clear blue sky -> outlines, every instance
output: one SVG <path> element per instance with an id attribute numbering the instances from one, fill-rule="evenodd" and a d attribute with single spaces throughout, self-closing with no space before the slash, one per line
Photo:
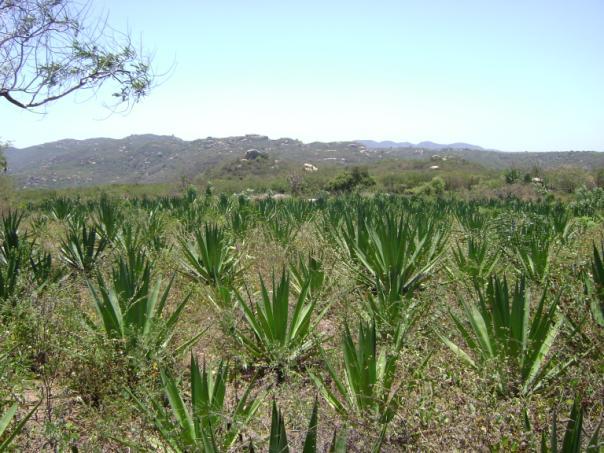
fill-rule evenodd
<path id="1" fill-rule="evenodd" d="M 129 114 L 108 116 L 101 99 L 89 99 L 81 94 L 53 105 L 43 117 L 0 103 L 0 136 L 20 147 L 61 138 L 120 137 L 135 133 L 173 134 L 186 139 L 260 133 L 276 138 L 288 136 L 306 141 L 361 139 L 452 142 L 461 141 L 504 150 L 604 150 L 604 0 L 533 1 L 529 0 L 389 1 L 273 1 L 95 0 L 95 8 L 109 12 L 111 24 L 117 28 L 130 28 L 156 55 L 155 62 L 160 71 L 176 63 L 170 77 Z"/>

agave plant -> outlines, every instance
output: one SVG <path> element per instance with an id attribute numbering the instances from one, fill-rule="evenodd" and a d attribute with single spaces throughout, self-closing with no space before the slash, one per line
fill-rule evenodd
<path id="1" fill-rule="evenodd" d="M 271 427 L 268 451 L 270 453 L 290 453 L 285 426 L 285 420 L 273 399 L 271 418 Z M 319 451 L 317 447 L 318 409 L 318 402 L 315 400 L 302 449 L 302 453 L 316 453 Z M 331 453 L 346 453 L 346 448 L 345 435 L 339 435 L 336 431 L 328 450 Z M 253 446 L 250 446 L 250 453 L 254 451 Z"/>
<path id="2" fill-rule="evenodd" d="M 326 209 L 323 210 L 322 214 L 319 218 L 320 233 L 325 240 L 331 244 L 337 245 L 339 232 L 342 227 L 342 223 L 344 222 L 344 215 L 346 211 L 343 209 L 339 209 L 340 205 L 328 205 Z"/>
<path id="3" fill-rule="evenodd" d="M 92 271 L 98 259 L 107 246 L 107 240 L 98 234 L 95 227 L 89 227 L 83 222 L 79 228 L 77 225 L 71 225 L 66 236 L 61 242 L 60 253 L 65 262 L 70 266 L 78 270 L 86 272 Z"/>
<path id="4" fill-rule="evenodd" d="M 139 226 L 129 222 L 125 222 L 121 227 L 115 239 L 116 243 L 123 253 L 127 255 L 134 252 L 145 249 L 145 237 L 143 231 Z"/>
<path id="5" fill-rule="evenodd" d="M 239 208 L 241 209 L 236 209 L 231 212 L 228 217 L 229 227 L 235 236 L 242 237 L 253 227 L 255 219 L 251 210 L 246 208 Z"/>
<path id="6" fill-rule="evenodd" d="M 143 250 L 139 250 L 129 249 L 125 254 L 118 257 L 111 273 L 113 288 L 120 299 L 127 301 L 137 301 L 149 293 L 150 282 L 152 271 L 152 263 Z"/>
<path id="7" fill-rule="evenodd" d="M 156 209 L 149 212 L 144 225 L 145 229 L 144 234 L 145 240 L 150 246 L 152 250 L 158 252 L 166 247 L 166 240 L 164 232 L 165 232 L 166 220 L 164 216 Z"/>
<path id="8" fill-rule="evenodd" d="M 549 222 L 550 222 L 552 230 L 554 234 L 562 244 L 566 245 L 575 234 L 577 230 L 576 225 L 573 218 L 572 211 L 563 205 L 558 205 L 552 213 L 546 217 Z"/>
<path id="9" fill-rule="evenodd" d="M 413 300 L 410 294 L 404 294 L 400 276 L 384 286 L 378 279 L 376 285 L 375 295 L 370 293 L 365 300 L 365 306 L 367 311 L 376 322 L 380 332 L 394 339 L 394 343 L 397 350 L 402 346 L 403 342 L 406 338 L 407 333 L 412 327 L 427 307 L 427 304 L 420 305 L 418 301 Z"/>
<path id="10" fill-rule="evenodd" d="M 21 264 L 21 253 L 20 252 L 13 252 L 6 258 L 4 260 L 0 259 L 0 301 L 6 301 L 16 294 L 17 290 L 17 282 Z"/>
<path id="11" fill-rule="evenodd" d="M 120 258 L 112 273 L 112 285 L 108 285 L 101 274 L 97 274 L 97 289 L 88 281 L 89 289 L 93 297 L 97 312 L 102 322 L 102 327 L 108 338 L 123 341 L 126 350 L 133 350 L 143 347 L 151 357 L 164 350 L 174 334 L 176 325 L 189 298 L 188 296 L 181 302 L 167 320 L 163 321 L 163 314 L 174 279 L 174 275 L 164 290 L 160 293 L 162 283 L 160 278 L 152 287 L 150 267 L 145 257 L 129 257 L 127 261 Z M 182 351 L 199 338 L 201 333 L 178 348 L 177 352 Z M 87 319 L 88 324 L 96 328 L 92 320 Z"/>
<path id="12" fill-rule="evenodd" d="M 305 200 L 297 199 L 291 199 L 286 201 L 284 206 L 290 215 L 298 224 L 302 224 L 311 220 L 314 214 L 313 204 Z"/>
<path id="13" fill-rule="evenodd" d="M 347 211 L 345 211 L 341 214 L 342 220 L 333 224 L 333 228 L 338 228 L 334 233 L 336 241 L 347 253 L 350 258 L 357 264 L 361 264 L 358 255 L 358 250 L 364 251 L 370 247 L 370 242 L 369 231 L 371 220 L 375 218 L 361 206 L 356 207 L 356 217 Z M 332 221 L 336 221 L 334 218 Z"/>
<path id="14" fill-rule="evenodd" d="M 11 211 L 9 210 L 7 214 L 2 217 L 2 228 L 1 232 L 2 246 L 0 249 L 0 254 L 6 261 L 11 254 L 15 253 L 21 249 L 21 244 L 23 239 L 21 232 L 19 231 L 20 225 L 24 216 L 24 213 L 16 211 Z"/>
<path id="15" fill-rule="evenodd" d="M 271 238 L 280 244 L 287 247 L 292 244 L 301 227 L 301 224 L 297 222 L 288 210 L 282 208 L 277 210 L 268 218 L 267 225 L 267 232 L 270 238 Z"/>
<path id="16" fill-rule="evenodd" d="M 192 354 L 191 356 L 190 373 L 190 408 L 186 405 L 185 400 L 174 379 L 162 370 L 161 379 L 164 392 L 169 403 L 168 409 L 161 401 L 152 401 L 152 410 L 145 406 L 140 400 L 136 400 L 138 405 L 154 423 L 164 441 L 174 452 L 187 452 L 194 451 L 211 452 L 226 451 L 233 447 L 242 428 L 249 423 L 256 413 L 261 401 L 251 396 L 253 382 L 249 384 L 246 390 L 233 409 L 231 413 L 227 415 L 226 399 L 228 375 L 228 366 L 221 362 L 213 372 L 206 369 L 205 362 L 201 370 Z"/>
<path id="17" fill-rule="evenodd" d="M 453 250 L 453 260 L 459 272 L 469 277 L 473 282 L 482 283 L 491 275 L 500 257 L 500 250 L 490 253 L 492 248 L 488 242 L 484 239 L 470 237 L 467 242 L 467 248 L 464 252 L 458 242 Z"/>
<path id="18" fill-rule="evenodd" d="M 299 295 L 308 281 L 309 282 L 308 295 L 312 298 L 318 297 L 324 286 L 326 278 L 326 273 L 323 267 L 323 263 L 322 254 L 309 252 L 306 258 L 302 255 L 298 255 L 296 259 L 290 265 L 291 278 L 294 291 Z"/>
<path id="19" fill-rule="evenodd" d="M 261 277 L 261 299 L 260 303 L 245 302 L 239 293 L 235 294 L 244 315 L 244 321 L 250 330 L 250 334 L 241 331 L 237 332 L 237 337 L 248 352 L 256 359 L 263 360 L 280 369 L 296 362 L 316 344 L 315 336 L 318 324 L 325 314 L 329 306 L 319 313 L 315 315 L 316 301 L 308 297 L 310 281 L 306 282 L 297 299 L 292 313 L 289 308 L 290 278 L 284 270 L 278 284 L 273 273 L 272 294 L 270 295 Z"/>
<path id="20" fill-rule="evenodd" d="M 602 451 L 603 446 L 599 434 L 600 429 L 602 425 L 602 420 L 600 422 L 589 440 L 585 449 L 582 448 L 583 438 L 583 409 L 580 397 L 576 397 L 573 403 L 562 442 L 562 447 L 558 447 L 558 428 L 557 413 L 554 412 L 549 440 L 547 431 L 543 431 L 541 441 L 540 453 L 579 453 L 584 451 L 590 453 L 597 453 Z"/>
<path id="21" fill-rule="evenodd" d="M 365 220 L 352 227 L 350 223 L 342 233 L 340 242 L 348 252 L 353 260 L 360 264 L 366 273 L 360 275 L 363 282 L 368 286 L 372 286 L 377 277 L 385 286 L 390 281 L 400 278 L 402 283 L 401 288 L 403 292 L 410 292 L 420 284 L 431 272 L 444 251 L 448 237 L 444 228 L 429 218 L 415 218 L 415 220 L 401 216 L 398 220 L 388 214 L 383 217 L 378 217 L 370 223 Z"/>
<path id="22" fill-rule="evenodd" d="M 75 210 L 75 204 L 70 198 L 64 197 L 58 197 L 49 201 L 49 205 L 48 209 L 53 217 L 58 220 L 66 220 L 72 215 Z"/>
<path id="23" fill-rule="evenodd" d="M 374 321 L 370 326 L 362 321 L 359 324 L 358 341 L 356 346 L 349 329 L 346 324 L 342 340 L 342 347 L 344 359 L 344 376 L 339 376 L 332 365 L 325 359 L 327 371 L 335 391 L 331 389 L 327 382 L 311 372 L 310 376 L 329 405 L 344 418 L 359 417 L 368 418 L 386 426 L 393 418 L 399 403 L 397 395 L 398 389 L 393 389 L 393 384 L 396 367 L 397 355 L 382 350 L 378 357 L 376 341 L 376 326 Z"/>
<path id="24" fill-rule="evenodd" d="M 49 284 L 58 282 L 63 277 L 64 273 L 63 269 L 53 266 L 52 256 L 50 252 L 40 251 L 31 251 L 29 258 L 29 262 L 33 277 L 38 286 L 38 291 Z"/>
<path id="25" fill-rule="evenodd" d="M 604 327 L 604 243 L 602 244 L 601 249 L 603 251 L 598 250 L 594 242 L 593 247 L 592 272 L 592 276 L 593 286 L 590 279 L 585 278 L 585 282 L 590 294 L 590 307 L 592 315 L 596 323 L 602 327 Z"/>
<path id="26" fill-rule="evenodd" d="M 270 197 L 260 200 L 256 203 L 256 207 L 258 210 L 261 218 L 268 219 L 273 216 L 276 212 L 277 208 L 277 202 L 273 198 Z"/>
<path id="27" fill-rule="evenodd" d="M 194 235 L 195 242 L 191 244 L 184 238 L 180 240 L 184 256 L 183 266 L 187 275 L 203 283 L 216 286 L 234 281 L 240 274 L 239 264 L 240 259 L 233 245 L 222 228 L 216 225 L 205 224 L 203 231 L 197 230 Z"/>
<path id="28" fill-rule="evenodd" d="M 474 235 L 479 234 L 481 235 L 488 231 L 492 220 L 490 216 L 482 211 L 478 208 L 465 204 L 463 204 L 458 206 L 455 212 L 455 216 L 462 227 L 466 234 Z"/>
<path id="29" fill-rule="evenodd" d="M 441 336 L 446 345 L 459 357 L 474 368 L 480 369 L 485 365 L 495 366 L 499 390 L 503 394 L 517 393 L 526 394 L 536 391 L 561 372 L 564 367 L 556 364 L 548 355 L 560 330 L 562 319 L 558 309 L 558 297 L 551 302 L 547 303 L 547 294 L 545 290 L 532 317 L 530 311 L 531 299 L 524 276 L 518 279 L 512 293 L 508 286 L 507 280 L 495 276 L 490 279 L 485 291 L 479 290 L 479 298 L 476 304 L 460 301 L 466 322 L 451 311 L 450 314 L 458 331 L 474 357 L 445 337 Z"/>
<path id="30" fill-rule="evenodd" d="M 177 211 L 177 216 L 180 221 L 184 231 L 190 233 L 195 232 L 199 229 L 199 225 L 203 223 L 203 221 L 205 214 L 205 207 L 195 202 L 184 206 Z"/>
<path id="31" fill-rule="evenodd" d="M 524 244 L 520 246 L 515 246 L 515 251 L 520 264 L 521 272 L 536 282 L 543 282 L 549 274 L 549 270 L 553 246 L 553 241 L 551 236 L 541 235 L 536 235 L 531 238 L 528 244 Z"/>
<path id="32" fill-rule="evenodd" d="M 223 192 L 219 194 L 218 200 L 217 207 L 220 213 L 224 213 L 223 214 L 227 212 L 231 206 L 230 200 L 227 194 Z"/>
<path id="33" fill-rule="evenodd" d="M 117 203 L 104 194 L 100 198 L 99 203 L 96 209 L 96 224 L 99 231 L 103 237 L 107 242 L 112 243 L 116 237 L 124 220 L 124 217 Z"/>
<path id="34" fill-rule="evenodd" d="M 7 430 L 18 409 L 18 405 L 16 404 L 12 405 L 0 418 L 0 452 L 7 451 L 13 442 L 16 436 L 20 434 L 27 422 L 37 410 L 42 401 L 39 401 L 24 418 L 19 421 L 13 429 L 9 433 Z"/>
<path id="35" fill-rule="evenodd" d="M 44 214 L 39 214 L 41 215 L 32 216 L 29 222 L 29 226 L 31 233 L 34 237 L 39 237 L 42 233 L 42 232 L 47 230 L 49 220 L 48 216 Z"/>

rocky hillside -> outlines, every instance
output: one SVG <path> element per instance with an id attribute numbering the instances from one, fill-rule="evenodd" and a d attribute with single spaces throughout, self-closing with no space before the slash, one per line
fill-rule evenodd
<path id="1" fill-rule="evenodd" d="M 117 183 L 151 183 L 177 180 L 183 176 L 195 176 L 221 163 L 242 157 L 252 149 L 283 159 L 303 163 L 309 161 L 315 164 L 326 165 L 352 163 L 371 160 L 362 154 L 367 152 L 364 146 L 353 142 L 317 143 L 305 144 L 299 141 L 285 138 L 272 140 L 265 136 L 249 135 L 239 137 L 213 138 L 185 141 L 172 136 L 140 135 L 117 139 L 100 138 L 84 140 L 63 140 L 22 149 L 9 148 L 6 152 L 9 170 L 21 187 L 59 187 Z"/>
<path id="2" fill-rule="evenodd" d="M 265 153 L 287 165 L 302 165 L 308 163 L 318 168 L 351 164 L 368 164 L 386 159 L 428 159 L 435 155 L 456 157 L 491 168 L 500 169 L 514 166 L 522 168 L 535 165 L 546 168 L 562 165 L 573 165 L 588 168 L 604 166 L 604 153 L 590 152 L 578 152 L 510 153 L 483 150 L 471 144 L 466 148 L 459 144 L 434 146 L 430 141 L 428 146 L 395 143 L 355 142 L 350 141 L 305 143 L 291 138 L 272 139 L 259 135 L 219 138 L 210 137 L 191 141 L 186 141 L 173 136 L 137 135 L 119 139 L 98 138 L 85 140 L 63 140 L 22 149 L 9 148 L 6 152 L 9 171 L 20 187 L 60 187 L 120 183 L 149 183 L 175 181 L 183 177 L 192 177 L 221 165 L 245 157 L 246 153 L 254 152 Z"/>

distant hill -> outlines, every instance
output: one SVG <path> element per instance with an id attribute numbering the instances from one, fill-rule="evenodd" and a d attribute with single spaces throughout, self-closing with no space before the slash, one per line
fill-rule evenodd
<path id="1" fill-rule="evenodd" d="M 182 177 L 192 177 L 225 163 L 244 157 L 249 150 L 256 150 L 269 154 L 276 159 L 302 163 L 311 162 L 318 166 L 368 162 L 364 145 L 352 142 L 313 143 L 305 144 L 300 141 L 287 138 L 273 140 L 261 135 L 251 135 L 223 138 L 209 137 L 188 142 L 173 136 L 135 135 L 120 139 L 98 138 L 83 140 L 68 139 L 21 149 L 10 148 L 5 151 L 9 172 L 21 187 L 61 187 L 121 183 L 150 183 L 175 181 Z"/>
<path id="2" fill-rule="evenodd" d="M 261 135 L 250 135 L 222 138 L 209 137 L 191 141 L 186 141 L 173 136 L 149 135 L 132 135 L 122 139 L 97 138 L 82 140 L 67 139 L 21 149 L 11 148 L 5 151 L 9 170 L 19 186 L 47 188 L 118 183 L 151 183 L 176 181 L 182 177 L 192 177 L 221 168 L 238 169 L 236 162 L 252 150 L 267 153 L 274 162 L 268 168 L 277 163 L 279 169 L 300 167 L 307 162 L 320 168 L 353 164 L 370 164 L 388 159 L 429 159 L 435 156 L 462 159 L 494 170 L 512 167 L 527 168 L 538 166 L 545 169 L 563 165 L 572 165 L 590 169 L 604 166 L 604 153 L 592 152 L 529 152 L 513 153 L 485 150 L 477 146 L 460 143 L 441 145 L 430 142 L 423 142 L 416 145 L 392 142 L 349 141 L 304 143 L 290 138 L 271 139 Z"/>
<path id="3" fill-rule="evenodd" d="M 485 150 L 482 147 L 475 145 L 464 143 L 440 144 L 429 141 L 423 141 L 417 144 L 415 144 L 408 142 L 404 142 L 382 141 L 378 142 L 371 140 L 357 140 L 356 142 L 360 143 L 371 149 L 388 148 L 411 148 L 431 150 L 456 149 L 479 150 Z"/>

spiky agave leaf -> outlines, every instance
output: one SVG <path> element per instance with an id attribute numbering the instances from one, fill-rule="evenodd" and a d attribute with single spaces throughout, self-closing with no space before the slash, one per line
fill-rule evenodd
<path id="1" fill-rule="evenodd" d="M 359 325 L 358 340 L 355 344 L 347 324 L 342 338 L 342 344 L 344 363 L 344 377 L 339 376 L 328 360 L 324 357 L 326 368 L 335 388 L 334 392 L 324 380 L 311 372 L 310 376 L 329 405 L 341 415 L 346 418 L 353 416 L 368 416 L 383 424 L 387 424 L 392 420 L 398 404 L 397 389 L 393 389 L 393 381 L 396 368 L 397 355 L 382 351 L 378 356 L 376 348 L 376 334 L 375 321 L 369 326 L 361 321 Z"/>
<path id="2" fill-rule="evenodd" d="M 58 282 L 64 275 L 64 271 L 61 267 L 54 267 L 51 253 L 46 251 L 33 249 L 33 243 L 32 245 L 32 250 L 29 256 L 30 269 L 31 269 L 34 281 L 38 284 L 38 292 L 48 284 Z"/>
<path id="3" fill-rule="evenodd" d="M 398 276 L 384 284 L 378 279 L 376 279 L 375 286 L 375 295 L 369 293 L 365 301 L 365 306 L 371 317 L 376 321 L 381 333 L 396 338 L 396 344 L 400 346 L 405 339 L 406 335 L 421 315 L 430 306 L 426 303 L 422 304 L 412 298 L 411 294 L 405 292 L 403 288 L 402 279 Z"/>
<path id="4" fill-rule="evenodd" d="M 453 256 L 453 260 L 459 272 L 469 277 L 473 282 L 477 280 L 479 284 L 485 281 L 492 273 L 499 260 L 501 251 L 497 250 L 493 253 L 489 252 L 492 248 L 486 239 L 470 237 L 467 242 L 467 247 L 464 251 L 458 242 L 452 250 Z"/>
<path id="5" fill-rule="evenodd" d="M 205 224 L 204 229 L 194 231 L 194 243 L 190 244 L 184 237 L 180 239 L 184 258 L 182 263 L 187 275 L 208 285 L 216 286 L 232 283 L 241 273 L 239 256 L 224 230 L 217 225 Z"/>
<path id="6" fill-rule="evenodd" d="M 24 212 L 20 212 L 16 210 L 7 210 L 9 211 L 2 216 L 2 228 L 0 231 L 0 237 L 2 240 L 2 245 L 0 248 L 0 255 L 6 259 L 11 255 L 18 252 L 21 248 L 24 237 L 20 230 L 20 226 L 24 217 Z"/>
<path id="7" fill-rule="evenodd" d="M 444 252 L 448 234 L 445 225 L 425 215 L 415 216 L 401 216 L 397 218 L 389 214 L 375 216 L 370 222 L 365 218 L 359 218 L 355 223 L 348 218 L 340 232 L 339 243 L 345 248 L 351 259 L 364 271 L 358 274 L 361 281 L 370 288 L 377 277 L 385 286 L 390 279 L 401 278 L 403 292 L 412 292 L 431 272 Z"/>
<path id="8" fill-rule="evenodd" d="M 558 297 L 548 304 L 545 290 L 532 317 L 530 313 L 530 295 L 524 278 L 518 279 L 512 293 L 506 280 L 493 276 L 484 290 L 478 289 L 479 297 L 477 303 L 460 302 L 465 321 L 450 311 L 451 317 L 458 331 L 473 354 L 474 359 L 460 347 L 441 335 L 444 342 L 453 352 L 465 361 L 476 368 L 483 364 L 490 363 L 496 365 L 500 387 L 503 393 L 508 393 L 510 379 L 518 380 L 521 385 L 521 393 L 526 394 L 536 390 L 562 371 L 563 367 L 556 365 L 553 359 L 548 357 L 554 341 L 560 330 L 562 319 L 558 309 Z"/>
<path id="9" fill-rule="evenodd" d="M 229 416 L 226 415 L 225 396 L 227 391 L 228 365 L 221 361 L 214 370 L 209 370 L 204 363 L 202 370 L 193 355 L 191 356 L 190 369 L 190 389 L 191 399 L 190 406 L 185 403 L 185 399 L 174 379 L 165 370 L 161 371 L 162 386 L 169 403 L 169 408 L 153 399 L 150 407 L 134 396 L 138 406 L 154 423 L 164 441 L 175 451 L 226 451 L 233 446 L 242 427 L 248 424 L 255 415 L 261 401 L 250 396 L 254 381 L 250 383 Z"/>
<path id="10" fill-rule="evenodd" d="M 292 244 L 294 240 L 301 228 L 302 224 L 295 219 L 291 212 L 287 208 L 281 207 L 273 212 L 268 219 L 266 224 L 268 236 L 280 244 L 287 247 Z"/>
<path id="11" fill-rule="evenodd" d="M 591 300 L 590 303 L 590 309 L 594 320 L 599 326 L 604 327 L 604 241 L 601 247 L 602 252 L 596 247 L 595 243 L 591 246 L 593 247 L 592 270 L 592 276 L 591 281 L 587 278 L 585 281 L 589 290 Z M 593 286 L 590 282 L 593 281 Z"/>
<path id="12" fill-rule="evenodd" d="M 5 301 L 16 295 L 18 288 L 17 284 L 21 266 L 21 250 L 9 253 L 11 254 L 4 260 L 0 260 L 0 301 Z"/>
<path id="13" fill-rule="evenodd" d="M 151 264 L 147 259 L 143 252 L 139 254 L 130 256 L 125 259 L 119 257 L 112 273 L 111 285 L 108 284 L 100 273 L 97 274 L 97 282 L 96 289 L 88 280 L 88 286 L 94 301 L 96 310 L 101 320 L 103 329 L 109 338 L 122 340 L 127 348 L 137 348 L 142 344 L 149 349 L 149 354 L 154 355 L 165 349 L 175 332 L 176 325 L 189 299 L 189 295 L 182 301 L 168 318 L 164 320 L 163 313 L 175 276 L 173 275 L 165 289 L 161 291 L 162 282 L 160 278 L 152 285 L 151 278 Z M 202 332 L 187 343 L 194 341 L 201 336 Z M 94 326 L 93 322 L 89 320 L 89 324 Z"/>
<path id="14" fill-rule="evenodd" d="M 291 313 L 289 305 L 290 285 L 290 279 L 288 273 L 284 270 L 278 283 L 273 272 L 272 293 L 271 295 L 261 277 L 261 300 L 257 303 L 246 303 L 238 292 L 236 294 L 237 300 L 244 315 L 244 319 L 252 335 L 239 331 L 236 336 L 251 355 L 258 359 L 266 360 L 269 364 L 282 368 L 296 361 L 316 344 L 315 334 L 318 324 L 328 310 L 329 304 L 320 312 L 315 314 L 317 301 L 309 298 L 308 293 L 311 281 L 307 281 L 299 295 Z"/>
<path id="15" fill-rule="evenodd" d="M 109 198 L 106 194 L 102 194 L 96 207 L 95 218 L 95 223 L 101 235 L 108 243 L 112 243 L 116 238 L 124 220 L 123 214 L 117 202 Z"/>
<path id="16" fill-rule="evenodd" d="M 285 424 L 283 416 L 281 412 L 277 407 L 276 403 L 273 399 L 271 419 L 271 428 L 269 440 L 269 445 L 268 449 L 269 453 L 289 453 L 289 447 L 285 428 Z"/>
<path id="17" fill-rule="evenodd" d="M 583 427 L 583 415 L 582 399 L 578 394 L 574 400 L 563 437 L 561 450 L 559 447 L 558 440 L 558 421 L 557 412 L 554 410 L 548 443 L 548 435 L 547 431 L 543 431 L 541 438 L 541 445 L 540 449 L 541 453 L 556 453 L 560 452 L 567 453 L 578 453 L 584 451 L 591 453 L 596 453 L 602 450 L 602 446 L 599 433 L 602 425 L 602 420 L 598 425 L 593 432 L 591 436 L 587 441 L 587 445 L 583 447 L 584 442 L 583 437 L 584 432 Z"/>
<path id="18" fill-rule="evenodd" d="M 12 431 L 0 442 L 0 452 L 6 451 L 10 446 L 16 437 L 23 429 L 28 420 L 29 420 L 36 411 L 42 402 L 40 400 L 23 419 L 19 421 Z M 7 431 L 8 426 L 16 414 L 19 405 L 13 404 L 0 418 L 0 439 L 2 439 Z"/>
<path id="19" fill-rule="evenodd" d="M 326 277 L 326 273 L 323 267 L 322 253 L 313 253 L 311 250 L 306 257 L 302 255 L 298 255 L 290 265 L 290 272 L 293 288 L 298 295 L 307 282 L 310 281 L 309 290 L 309 297 L 313 298 L 318 297 L 325 283 Z"/>
<path id="20" fill-rule="evenodd" d="M 60 253 L 65 262 L 70 266 L 78 270 L 86 272 L 90 272 L 101 254 L 107 246 L 107 240 L 99 235 L 95 227 L 88 228 L 84 221 L 80 226 L 73 224 L 71 225 L 65 238 L 61 240 Z"/>

